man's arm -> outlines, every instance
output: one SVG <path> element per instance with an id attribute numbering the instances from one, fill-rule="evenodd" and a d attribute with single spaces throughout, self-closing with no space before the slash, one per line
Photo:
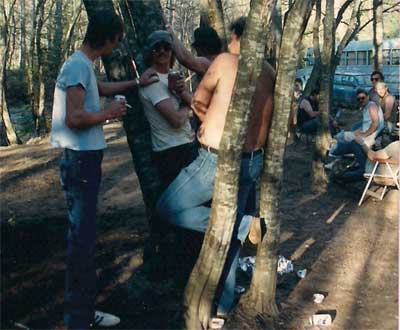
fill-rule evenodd
<path id="1" fill-rule="evenodd" d="M 204 117 L 208 110 L 208 107 L 215 89 L 216 89 L 219 80 L 221 69 L 224 66 L 225 56 L 231 56 L 233 55 L 221 54 L 215 59 L 207 71 L 205 75 L 201 81 L 195 93 L 192 98 L 191 106 L 193 110 L 200 120 L 200 121 L 204 121 Z"/>
<path id="2" fill-rule="evenodd" d="M 103 110 L 99 112 L 93 113 L 86 112 L 84 109 L 84 98 L 86 91 L 82 86 L 78 85 L 79 86 L 68 87 L 66 93 L 66 115 L 65 122 L 68 127 L 78 129 L 94 126 L 105 121 L 123 116 L 125 113 L 125 106 L 124 102 L 116 101 L 112 102 L 109 108 Z"/>
<path id="3" fill-rule="evenodd" d="M 139 79 L 117 82 L 105 82 L 97 81 L 98 89 L 100 96 L 110 96 L 119 93 L 127 91 L 127 90 L 135 88 L 139 86 L 146 86 L 159 81 L 159 79 L 154 69 L 150 68 L 144 72 Z"/>
<path id="4" fill-rule="evenodd" d="M 390 119 L 392 111 L 393 111 L 395 103 L 395 99 L 394 96 L 390 95 L 386 98 L 385 103 L 385 110 L 383 116 L 385 121 Z"/>
<path id="5" fill-rule="evenodd" d="M 367 131 L 363 132 L 361 130 L 357 130 L 355 133 L 355 136 L 360 137 L 367 137 L 376 131 L 378 127 L 379 118 L 378 113 L 378 108 L 376 104 L 371 104 L 368 109 L 371 119 L 371 124 Z"/>
<path id="6" fill-rule="evenodd" d="M 163 100 L 155 105 L 155 107 L 160 113 L 168 122 L 171 126 L 175 128 L 179 128 L 183 126 L 186 122 L 189 116 L 190 109 L 186 106 L 184 106 L 176 110 L 171 99 L 172 98 L 168 98 Z"/>
<path id="7" fill-rule="evenodd" d="M 319 111 L 313 111 L 312 107 L 309 101 L 305 99 L 301 101 L 300 107 L 301 108 L 306 111 L 306 112 L 309 116 L 313 118 L 319 115 Z"/>
<path id="8" fill-rule="evenodd" d="M 164 14 L 162 14 L 162 19 L 167 31 L 169 32 L 171 36 L 173 41 L 172 46 L 173 50 L 178 61 L 184 66 L 190 70 L 202 75 L 206 72 L 212 61 L 204 57 L 195 57 L 191 52 L 186 49 L 181 41 L 177 37 L 172 29 L 168 24 Z"/>

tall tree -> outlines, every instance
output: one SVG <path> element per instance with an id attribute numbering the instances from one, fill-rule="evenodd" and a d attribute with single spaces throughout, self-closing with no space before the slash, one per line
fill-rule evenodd
<path id="1" fill-rule="evenodd" d="M 3 44 L 0 48 L 0 94 L 1 130 L 3 131 L 7 141 L 3 141 L 10 145 L 20 143 L 10 118 L 7 102 L 6 95 L 6 89 L 7 65 L 9 57 L 10 45 L 10 40 L 9 29 L 10 18 L 15 8 L 16 0 L 13 0 L 9 5 L 9 9 L 7 14 L 6 5 L 3 0 L 1 8 L 1 16 L 4 24 L 1 28 L 1 32 L 2 36 L 1 40 Z"/>
<path id="2" fill-rule="evenodd" d="M 19 67 L 20 65 L 20 70 L 25 71 L 26 67 L 26 59 L 27 55 L 26 50 L 26 19 L 25 14 L 26 16 L 26 11 L 25 9 L 26 5 L 25 0 L 20 0 L 20 48 L 21 46 L 20 53 L 20 62 Z"/>
<path id="3" fill-rule="evenodd" d="M 383 19 L 383 0 L 373 0 L 373 33 L 374 55 L 374 70 L 382 71 L 383 57 L 383 24 L 384 26 Z"/>
<path id="4" fill-rule="evenodd" d="M 276 283 L 277 253 L 279 245 L 280 230 L 279 205 L 283 173 L 283 163 L 287 136 L 291 97 L 293 93 L 296 69 L 300 53 L 299 49 L 305 28 L 306 28 L 313 4 L 313 0 L 296 0 L 288 12 L 283 31 L 274 96 L 274 111 L 267 145 L 261 184 L 260 217 L 264 219 L 267 231 L 257 249 L 256 265 L 248 293 L 240 300 L 240 310 L 249 315 L 262 314 L 277 316 L 278 310 L 275 301 Z"/>
<path id="5" fill-rule="evenodd" d="M 191 275 L 185 291 L 185 317 L 186 329 L 207 329 L 215 293 L 225 262 L 229 248 L 235 222 L 240 164 L 240 160 L 246 131 L 252 106 L 254 93 L 256 81 L 261 71 L 266 41 L 264 37 L 271 20 L 271 16 L 276 0 L 252 0 L 246 28 L 241 40 L 241 53 L 239 57 L 238 70 L 233 95 L 226 118 L 225 126 L 219 149 L 218 161 L 215 179 L 213 198 L 210 220 L 201 251 Z"/>
<path id="6" fill-rule="evenodd" d="M 321 57 L 320 86 L 319 113 L 320 125 L 318 126 L 314 150 L 313 165 L 313 178 L 312 187 L 314 191 L 326 191 L 328 180 L 324 167 L 324 163 L 326 156 L 326 152 L 329 148 L 331 143 L 331 138 L 329 130 L 329 115 L 332 104 L 333 86 L 333 78 L 336 67 L 331 63 L 334 57 L 335 47 L 335 28 L 334 5 L 334 0 L 326 0 L 325 16 L 323 21 L 324 29 L 324 43 Z"/>
<path id="7" fill-rule="evenodd" d="M 225 51 L 227 44 L 227 34 L 222 2 L 221 0 L 200 0 L 200 26 L 210 26 L 214 28 L 218 34 L 222 42 L 223 48 Z"/>

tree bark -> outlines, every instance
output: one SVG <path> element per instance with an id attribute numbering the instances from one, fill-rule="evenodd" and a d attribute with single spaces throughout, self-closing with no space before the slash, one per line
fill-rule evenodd
<path id="1" fill-rule="evenodd" d="M 26 19 L 25 14 L 26 16 L 25 5 L 25 0 L 21 0 L 20 3 L 20 48 L 21 46 L 20 53 L 20 62 L 19 67 L 20 65 L 20 70 L 25 71 L 26 65 Z"/>
<path id="2" fill-rule="evenodd" d="M 321 75 L 319 109 L 319 114 L 320 124 L 317 130 L 316 139 L 314 149 L 312 179 L 312 190 L 316 192 L 326 191 L 328 183 L 328 179 L 324 167 L 326 157 L 326 153 L 330 146 L 331 142 L 331 138 L 329 128 L 329 116 L 332 105 L 333 85 L 333 80 L 335 67 L 332 65 L 332 61 L 335 50 L 335 28 L 334 5 L 334 0 L 326 0 L 325 17 L 323 21 L 324 29 L 324 44 L 321 56 Z"/>
<path id="3" fill-rule="evenodd" d="M 274 12 L 272 16 L 272 23 L 269 30 L 266 35 L 267 41 L 265 53 L 265 56 L 269 63 L 276 69 L 277 67 L 277 60 L 279 57 L 279 51 L 281 43 L 282 33 L 282 11 L 281 0 L 278 0 L 276 5 L 274 9 Z"/>
<path id="4" fill-rule="evenodd" d="M 383 57 L 383 0 L 373 0 L 373 31 L 374 57 L 374 70 L 382 71 Z"/>
<path id="5" fill-rule="evenodd" d="M 201 251 L 191 275 L 185 291 L 185 320 L 186 330 L 207 329 L 212 309 L 212 303 L 219 280 L 223 269 L 229 248 L 236 217 L 236 210 L 241 153 L 253 100 L 249 95 L 253 96 L 255 89 L 255 84 L 261 70 L 266 42 L 264 36 L 270 23 L 272 11 L 276 1 L 262 0 L 252 0 L 245 32 L 241 40 L 241 53 L 239 59 L 238 71 L 232 98 L 226 118 L 225 127 L 220 145 L 210 220 Z"/>
<path id="6" fill-rule="evenodd" d="M 6 96 L 6 77 L 8 58 L 9 60 L 10 40 L 9 31 L 8 29 L 10 18 L 14 9 L 17 0 L 13 0 L 9 8 L 9 12 L 7 13 L 5 5 L 1 7 L 2 11 L 1 16 L 4 21 L 4 27 L 2 31 L 2 38 L 1 38 L 3 45 L 0 49 L 0 105 L 2 133 L 2 145 L 5 141 L 9 145 L 17 144 L 21 143 L 15 131 L 14 127 L 10 118 Z"/>
<path id="7" fill-rule="evenodd" d="M 280 233 L 279 204 L 283 172 L 283 164 L 288 128 L 288 121 L 290 110 L 291 97 L 293 93 L 296 70 L 299 54 L 298 50 L 312 9 L 312 0 L 298 0 L 293 5 L 288 14 L 283 31 L 274 97 L 274 112 L 266 150 L 261 185 L 260 215 L 265 221 L 267 231 L 257 250 L 256 265 L 248 293 L 240 300 L 240 309 L 249 315 L 260 314 L 265 314 L 276 317 L 278 310 L 275 302 L 276 284 L 277 255 Z"/>
<path id="8" fill-rule="evenodd" d="M 320 32 L 321 8 L 321 0 L 316 0 L 315 6 L 316 8 L 316 12 L 314 20 L 313 29 L 313 43 L 314 63 L 312 71 L 310 76 L 304 89 L 303 94 L 307 96 L 310 95 L 311 92 L 319 83 L 321 71 L 321 61 L 320 44 L 320 40 L 319 36 Z"/>

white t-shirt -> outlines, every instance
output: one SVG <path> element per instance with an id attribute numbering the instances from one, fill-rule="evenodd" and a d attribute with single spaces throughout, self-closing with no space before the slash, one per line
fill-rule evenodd
<path id="1" fill-rule="evenodd" d="M 151 129 L 152 147 L 153 151 L 160 151 L 188 143 L 192 142 L 194 138 L 194 134 L 188 119 L 182 127 L 178 128 L 173 128 L 155 107 L 160 102 L 169 98 L 171 98 L 177 112 L 179 108 L 179 99 L 170 92 L 168 88 L 168 74 L 157 73 L 159 78 L 159 82 L 152 84 L 148 86 L 139 88 L 139 95 L 144 108 L 144 112 L 150 124 Z"/>
<path id="2" fill-rule="evenodd" d="M 51 137 L 50 142 L 54 147 L 65 148 L 82 151 L 85 150 L 98 150 L 106 148 L 106 144 L 102 125 L 101 124 L 86 128 L 74 129 L 68 128 L 65 122 L 66 110 L 66 88 L 80 85 L 85 89 L 84 104 L 84 111 L 89 112 L 100 112 L 100 102 L 96 76 L 93 69 L 92 62 L 84 53 L 78 50 L 64 63 L 57 78 L 54 95 Z"/>

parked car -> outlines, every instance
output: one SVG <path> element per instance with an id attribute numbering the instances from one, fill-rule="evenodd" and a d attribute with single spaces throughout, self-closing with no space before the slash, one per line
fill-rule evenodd
<path id="1" fill-rule="evenodd" d="M 368 92 L 371 87 L 370 76 L 364 73 L 346 72 L 336 72 L 334 77 L 333 96 L 333 104 L 351 108 L 357 106 L 356 99 L 356 91 L 360 88 L 364 89 Z"/>

